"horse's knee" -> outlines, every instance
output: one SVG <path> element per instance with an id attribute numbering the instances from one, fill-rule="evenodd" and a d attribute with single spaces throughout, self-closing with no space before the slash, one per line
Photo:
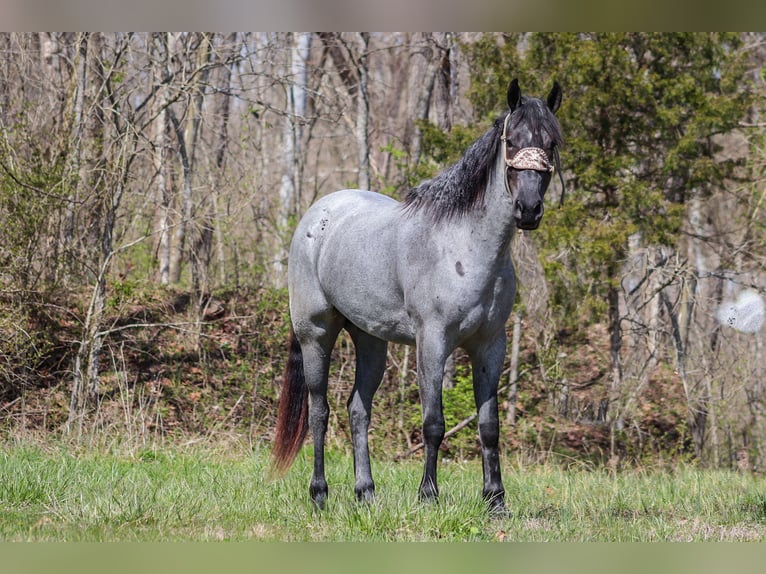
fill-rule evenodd
<path id="1" fill-rule="evenodd" d="M 366 428 L 369 423 L 370 416 L 368 410 L 355 392 L 349 400 L 347 404 L 347 408 L 349 419 L 353 429 L 360 425 L 362 428 Z"/>
<path id="2" fill-rule="evenodd" d="M 435 416 L 424 419 L 423 430 L 424 443 L 437 446 L 441 444 L 445 433 L 445 422 L 443 416 Z"/>
<path id="3" fill-rule="evenodd" d="M 499 441 L 499 425 L 498 421 L 494 421 L 490 422 L 483 422 L 478 424 L 479 435 L 482 446 L 489 448 L 497 448 Z"/>

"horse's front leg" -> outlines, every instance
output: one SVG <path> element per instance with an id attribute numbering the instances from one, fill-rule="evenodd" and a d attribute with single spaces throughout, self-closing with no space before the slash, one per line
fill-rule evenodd
<path id="1" fill-rule="evenodd" d="M 484 482 L 483 496 L 489 505 L 490 512 L 501 514 L 505 512 L 504 489 L 501 477 L 498 448 L 499 438 L 499 425 L 497 395 L 498 382 L 502 371 L 505 353 L 505 334 L 502 330 L 498 335 L 489 341 L 483 341 L 467 349 L 472 361 L 474 395 L 478 414 L 478 427 L 481 446 Z"/>
<path id="2" fill-rule="evenodd" d="M 419 489 L 420 499 L 429 501 L 436 500 L 438 496 L 437 471 L 438 450 L 445 434 L 445 425 L 442 407 L 442 385 L 445 361 L 448 354 L 442 334 L 423 331 L 417 335 L 417 368 L 418 380 L 423 419 L 422 431 L 425 450 L 424 474 Z"/>

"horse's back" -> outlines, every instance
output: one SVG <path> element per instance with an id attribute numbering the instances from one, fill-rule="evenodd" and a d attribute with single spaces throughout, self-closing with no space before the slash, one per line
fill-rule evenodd
<path id="1" fill-rule="evenodd" d="M 323 197 L 309 209 L 299 223 L 291 245 L 288 276 L 293 321 L 311 320 L 311 316 L 334 310 L 361 329 L 383 339 L 409 342 L 412 337 L 412 329 L 404 307 L 402 291 L 397 275 L 397 253 L 398 233 L 402 216 L 401 204 L 389 197 L 373 192 L 357 190 L 342 190 Z"/>
<path id="2" fill-rule="evenodd" d="M 362 230 L 381 227 L 389 229 L 400 209 L 400 204 L 392 198 L 374 192 L 348 189 L 339 191 L 326 195 L 310 207 L 300 221 L 293 237 L 289 261 L 293 264 L 293 257 L 308 257 L 314 265 L 318 264 L 318 259 L 327 251 L 343 250 L 342 242 L 365 239 L 368 245 L 370 241 Z"/>

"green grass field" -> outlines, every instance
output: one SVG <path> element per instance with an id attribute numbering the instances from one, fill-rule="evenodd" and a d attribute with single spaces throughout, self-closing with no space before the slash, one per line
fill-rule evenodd
<path id="1" fill-rule="evenodd" d="M 361 505 L 354 500 L 351 457 L 330 453 L 327 463 L 331 499 L 327 511 L 315 512 L 308 499 L 307 486 L 310 473 L 310 449 L 305 447 L 288 476 L 271 482 L 267 477 L 268 453 L 241 449 L 202 447 L 141 450 L 131 453 L 85 451 L 74 455 L 62 447 L 7 445 L 0 447 L 0 541 L 194 541 L 213 540 L 326 541 L 766 541 L 766 485 L 761 477 L 722 471 L 708 472 L 683 467 L 674 471 L 625 471 L 613 475 L 603 470 L 566 470 L 553 466 L 517 466 L 508 461 L 503 472 L 511 518 L 489 518 L 480 499 L 481 473 L 479 462 L 461 463 L 443 461 L 440 465 L 440 504 L 422 504 L 415 496 L 422 468 L 419 461 L 400 463 L 373 461 L 378 493 L 374 505 Z"/>

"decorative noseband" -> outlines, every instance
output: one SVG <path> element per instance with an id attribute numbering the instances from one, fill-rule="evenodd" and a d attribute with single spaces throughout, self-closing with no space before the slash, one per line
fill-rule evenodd
<path id="1" fill-rule="evenodd" d="M 552 163 L 546 151 L 537 147 L 531 147 L 517 148 L 509 146 L 506 134 L 509 121 L 512 114 L 510 113 L 506 116 L 501 137 L 503 148 L 504 161 L 506 165 L 504 181 L 507 192 L 512 195 L 509 185 L 507 173 L 507 169 L 530 170 L 552 173 L 554 170 L 554 163 Z M 558 150 L 554 147 L 552 152 L 555 163 L 555 168 L 558 173 L 562 188 L 562 192 L 559 204 L 563 205 L 565 190 L 565 182 L 560 168 Z"/>
<path id="2" fill-rule="evenodd" d="M 527 147 L 521 148 L 509 147 L 506 135 L 507 127 L 512 114 L 508 114 L 505 119 L 501 138 L 503 142 L 505 163 L 508 167 L 519 170 L 531 170 L 547 172 L 554 172 L 554 165 L 551 163 L 545 150 L 537 147 Z"/>
<path id="3" fill-rule="evenodd" d="M 519 149 L 512 157 L 509 157 L 515 148 L 509 148 L 506 143 L 506 151 L 505 162 L 508 167 L 519 170 L 531 170 L 549 172 L 553 172 L 554 168 L 553 164 L 549 161 L 547 153 L 543 149 L 535 147 L 527 147 Z"/>

